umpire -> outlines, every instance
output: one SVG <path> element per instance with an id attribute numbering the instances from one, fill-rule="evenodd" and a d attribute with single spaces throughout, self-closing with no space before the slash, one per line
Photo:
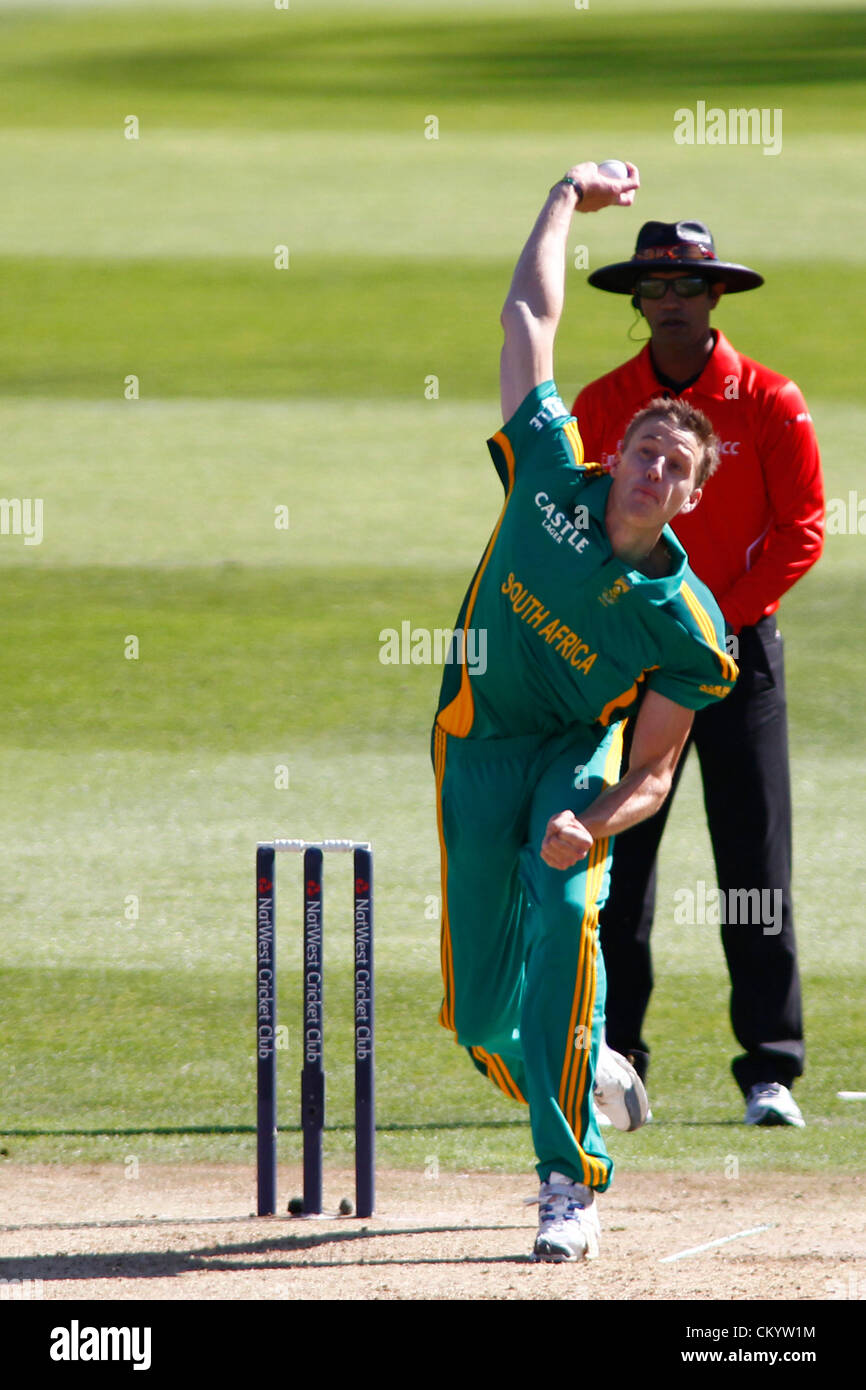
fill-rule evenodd
<path id="1" fill-rule="evenodd" d="M 602 267 L 588 276 L 591 286 L 628 296 L 649 324 L 650 338 L 639 355 L 579 391 L 574 407 L 588 458 L 609 464 L 617 455 L 628 420 L 654 396 L 682 397 L 707 414 L 722 442 L 722 465 L 695 511 L 672 522 L 696 573 L 714 593 L 735 642 L 728 642 L 741 674 L 730 698 L 697 712 L 690 741 L 697 747 L 720 894 L 723 945 L 730 974 L 732 1027 L 744 1054 L 733 1059 L 733 1072 L 746 1100 L 746 1124 L 803 1126 L 804 1120 L 790 1090 L 804 1066 L 802 1015 L 791 898 L 791 805 L 782 639 L 775 623 L 780 597 L 820 558 L 823 542 L 824 503 L 818 443 L 807 407 L 796 384 L 739 354 L 709 320 L 722 294 L 757 289 L 764 279 L 748 267 L 719 260 L 709 228 L 697 221 L 644 224 L 631 260 Z M 616 837 L 610 896 L 601 916 L 601 939 L 608 972 L 607 1035 L 610 1047 L 627 1056 L 645 1080 L 651 1051 L 641 1032 L 653 984 L 650 939 L 655 904 L 656 856 L 684 758 L 667 801 L 654 817 Z M 745 903 L 774 904 L 773 916 L 739 910 Z"/>

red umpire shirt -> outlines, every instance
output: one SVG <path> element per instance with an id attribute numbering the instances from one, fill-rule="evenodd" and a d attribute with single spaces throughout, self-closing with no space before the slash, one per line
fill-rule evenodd
<path id="1" fill-rule="evenodd" d="M 730 628 L 736 631 L 777 610 L 779 598 L 816 562 L 823 547 L 824 497 L 817 440 L 805 401 L 795 383 L 736 352 L 720 331 L 714 330 L 715 348 L 699 377 L 678 394 L 708 415 L 721 442 L 721 466 L 705 485 L 703 500 L 693 512 L 676 516 L 670 524 L 686 550 L 692 569 L 712 591 Z M 676 394 L 656 378 L 648 343 L 636 357 L 582 389 L 573 406 L 587 459 L 609 465 L 621 447 L 626 425 L 654 397 Z"/>

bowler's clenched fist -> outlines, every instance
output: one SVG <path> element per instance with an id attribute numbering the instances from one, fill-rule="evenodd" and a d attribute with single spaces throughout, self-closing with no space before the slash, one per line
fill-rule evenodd
<path id="1" fill-rule="evenodd" d="M 593 836 L 569 809 L 554 816 L 549 820 L 541 850 L 541 858 L 551 867 L 563 870 L 569 868 L 587 855 L 593 843 Z"/>

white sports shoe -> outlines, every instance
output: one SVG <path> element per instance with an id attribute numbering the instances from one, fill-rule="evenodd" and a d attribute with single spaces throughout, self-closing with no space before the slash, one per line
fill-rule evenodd
<path id="1" fill-rule="evenodd" d="M 534 1261 L 562 1262 L 597 1258 L 599 1251 L 600 1224 L 594 1191 L 585 1186 L 573 1181 L 564 1175 L 554 1171 L 547 1182 L 541 1184 L 538 1200 L 539 1206 L 539 1225 L 533 1253 Z"/>
<path id="2" fill-rule="evenodd" d="M 765 1126 L 788 1125 L 805 1128 L 805 1121 L 789 1089 L 779 1083 L 758 1083 L 751 1088 L 748 1094 L 745 1116 L 745 1124 Z"/>
<path id="3" fill-rule="evenodd" d="M 603 1115 L 620 1131 L 633 1131 L 642 1126 L 649 1117 L 649 1103 L 645 1088 L 636 1070 L 626 1058 L 615 1052 L 602 1040 L 594 1082 L 593 1097 L 598 1114 Z"/>

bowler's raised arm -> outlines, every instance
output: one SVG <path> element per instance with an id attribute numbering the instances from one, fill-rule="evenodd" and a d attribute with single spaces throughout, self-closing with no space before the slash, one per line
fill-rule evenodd
<path id="1" fill-rule="evenodd" d="M 629 179 L 614 179 L 599 173 L 596 163 L 584 162 L 572 166 L 550 192 L 519 259 L 501 315 L 505 335 L 500 370 L 502 417 L 507 422 L 532 388 L 553 376 L 553 345 L 564 302 L 565 263 L 568 233 L 574 211 L 593 212 L 607 206 L 630 206 L 640 184 L 637 168 L 628 163 Z"/>

